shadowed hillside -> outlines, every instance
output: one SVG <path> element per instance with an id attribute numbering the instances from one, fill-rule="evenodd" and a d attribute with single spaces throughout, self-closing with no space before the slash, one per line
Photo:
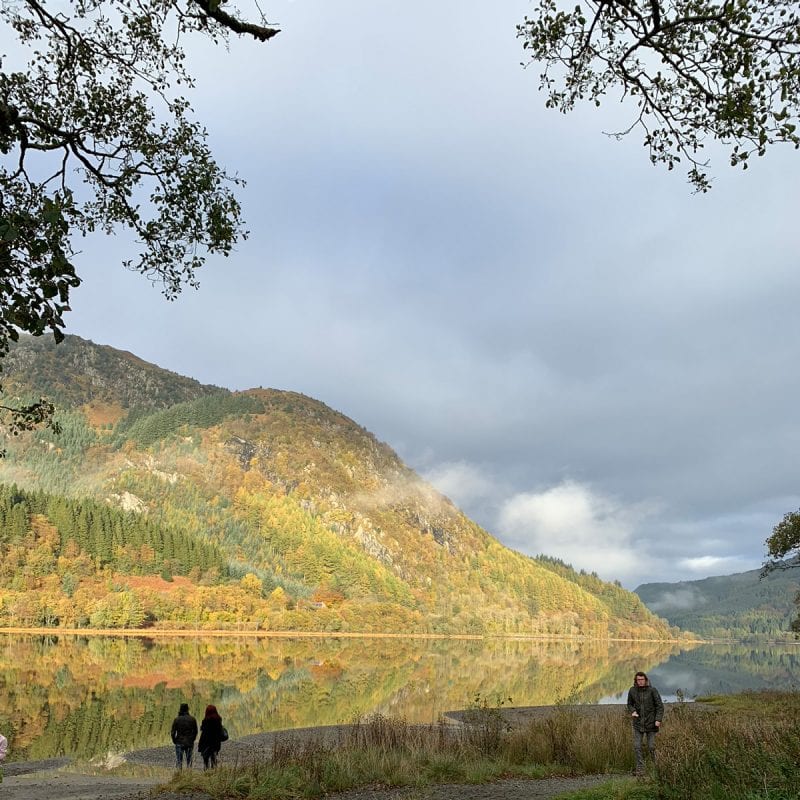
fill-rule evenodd
<path id="1" fill-rule="evenodd" d="M 795 598 L 800 587 L 800 568 L 776 570 L 761 578 L 761 569 L 724 576 L 717 576 L 695 581 L 671 583 L 649 583 L 640 586 L 634 590 L 648 607 L 674 624 L 703 636 L 726 638 L 775 637 L 780 638 L 790 635 L 790 624 L 796 613 Z"/>
<path id="2" fill-rule="evenodd" d="M 58 345 L 49 337 L 34 338 L 24 335 L 3 360 L 2 373 L 4 390 L 10 396 L 47 396 L 63 408 L 82 406 L 90 417 L 105 416 L 104 422 L 114 422 L 132 410 L 155 410 L 213 393 L 227 392 L 217 387 L 208 386 L 152 365 L 127 352 L 89 342 L 69 335 Z"/>
<path id="3" fill-rule="evenodd" d="M 391 449 L 353 421 L 315 400 L 293 392 L 259 389 L 237 394 L 201 385 L 109 348 L 70 337 L 56 349 L 28 339 L 13 350 L 8 380 L 19 393 L 51 394 L 60 402 L 58 435 L 44 429 L 8 442 L 8 456 L 0 465 L 0 481 L 24 491 L 108 505 L 147 520 L 147 524 L 210 547 L 227 562 L 226 570 L 197 569 L 166 555 L 149 560 L 160 580 L 142 585 L 128 564 L 134 543 L 120 532 L 104 557 L 67 541 L 44 504 L 25 498 L 27 525 L 21 522 L 12 545 L 28 583 L 3 587 L 0 622 L 36 622 L 37 612 L 18 591 L 58 592 L 52 571 L 72 574 L 79 584 L 93 585 L 79 621 L 91 625 L 93 603 L 105 602 L 97 587 L 111 583 L 111 593 L 129 592 L 137 599 L 149 624 L 165 627 L 431 632 L 667 637 L 671 631 L 632 594 L 596 578 L 526 557 L 504 547 L 400 461 Z M 43 547 L 49 568 L 37 575 L 26 554 Z M 76 576 L 75 558 L 84 565 Z"/>

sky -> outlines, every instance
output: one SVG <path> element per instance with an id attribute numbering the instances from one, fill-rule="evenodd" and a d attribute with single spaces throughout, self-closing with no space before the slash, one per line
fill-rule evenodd
<path id="1" fill-rule="evenodd" d="M 455 0 L 357 3 L 352 0 L 270 0 L 262 9 L 283 31 L 266 45 L 234 39 L 228 50 L 191 42 L 190 63 L 198 85 L 189 96 L 220 162 L 249 181 L 240 195 L 251 236 L 229 259 L 211 258 L 200 273 L 201 287 L 169 303 L 143 278 L 120 267 L 132 244 L 125 237 L 87 239 L 77 262 L 85 284 L 74 293 L 67 332 L 132 352 L 172 371 L 235 390 L 264 386 L 303 392 L 347 414 L 397 451 L 405 461 L 505 544 L 529 555 L 545 553 L 633 588 L 643 582 L 688 580 L 760 567 L 765 540 L 784 513 L 800 508 L 797 346 L 800 338 L 797 202 L 800 153 L 775 149 L 745 172 L 729 168 L 722 150 L 709 148 L 715 187 L 706 195 L 693 195 L 683 173 L 652 166 L 636 133 L 620 141 L 603 134 L 629 124 L 635 109 L 612 97 L 599 109 L 587 106 L 565 116 L 545 108 L 536 65 L 528 67 L 514 26 L 535 9 L 531 3 Z"/>

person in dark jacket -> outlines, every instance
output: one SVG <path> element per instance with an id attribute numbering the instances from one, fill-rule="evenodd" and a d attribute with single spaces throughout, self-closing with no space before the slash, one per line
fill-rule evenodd
<path id="1" fill-rule="evenodd" d="M 189 712 L 189 707 L 187 703 L 181 703 L 178 715 L 174 720 L 171 729 L 171 737 L 174 744 L 176 753 L 176 769 L 181 770 L 185 758 L 187 768 L 191 767 L 194 743 L 198 733 L 197 721 Z"/>
<path id="2" fill-rule="evenodd" d="M 204 769 L 216 767 L 218 754 L 223 740 L 223 732 L 222 719 L 214 705 L 207 705 L 205 715 L 200 727 L 200 738 L 198 744 L 198 749 L 202 756 L 204 763 Z"/>
<path id="3" fill-rule="evenodd" d="M 641 775 L 644 771 L 644 758 L 642 748 L 643 737 L 646 737 L 651 760 L 655 763 L 655 736 L 662 724 L 664 712 L 663 702 L 657 689 L 651 685 L 647 676 L 644 672 L 635 672 L 634 683 L 628 692 L 627 709 L 632 719 L 633 739 L 636 762 L 636 774 Z"/>

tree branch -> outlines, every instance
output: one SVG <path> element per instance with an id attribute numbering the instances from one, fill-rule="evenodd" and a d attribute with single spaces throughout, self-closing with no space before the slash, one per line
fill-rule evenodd
<path id="1" fill-rule="evenodd" d="M 260 41 L 267 41 L 279 33 L 280 29 L 272 27 L 268 27 L 242 21 L 225 12 L 221 8 L 221 0 L 193 0 L 194 4 L 202 10 L 204 14 L 235 33 L 249 35 Z"/>

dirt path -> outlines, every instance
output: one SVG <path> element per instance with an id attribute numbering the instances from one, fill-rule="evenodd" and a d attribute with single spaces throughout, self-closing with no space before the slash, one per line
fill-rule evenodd
<path id="1" fill-rule="evenodd" d="M 417 789 L 362 789 L 328 796 L 330 800 L 542 800 L 609 781 L 610 775 L 576 777 L 561 777 L 536 780 L 506 780 L 488 784 L 474 785 L 445 784 Z M 0 792 L 3 800 L 150 800 L 150 789 L 165 782 L 166 778 L 125 778 L 109 776 L 85 775 L 67 772 L 62 769 L 28 773 L 4 779 Z M 159 793 L 156 800 L 211 800 L 210 796 L 202 793 L 190 794 Z"/>
<path id="2" fill-rule="evenodd" d="M 117 800 L 121 798 L 129 798 L 133 795 L 146 795 L 153 786 L 164 782 L 164 779 L 146 778 L 127 778 L 108 776 L 85 775 L 66 771 L 62 768 L 57 770 L 34 771 L 14 776 L 6 776 L 0 786 L 0 796 L 5 800 Z"/>

